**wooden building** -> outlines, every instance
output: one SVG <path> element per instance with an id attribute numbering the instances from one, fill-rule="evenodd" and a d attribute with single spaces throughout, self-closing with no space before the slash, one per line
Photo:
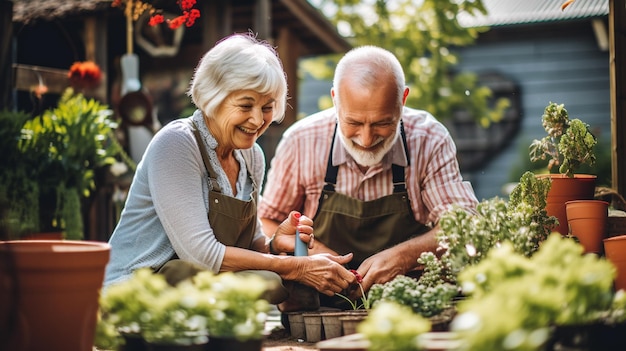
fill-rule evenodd
<path id="1" fill-rule="evenodd" d="M 120 58 L 129 54 L 138 56 L 140 84 L 151 98 L 158 124 L 165 124 L 171 120 L 189 115 L 193 107 L 186 91 L 195 66 L 203 54 L 221 38 L 236 32 L 252 32 L 276 46 L 288 78 L 290 105 L 282 124 L 273 124 L 260 141 L 265 149 L 268 160 L 272 157 L 274 148 L 284 129 L 294 121 L 297 114 L 298 85 L 297 72 L 299 59 L 303 57 L 345 52 L 351 47 L 320 12 L 305 0 L 232 0 L 198 1 L 196 6 L 202 14 L 195 25 L 172 31 L 164 26 L 154 28 L 147 25 L 147 16 L 128 22 L 121 7 L 111 7 L 112 1 L 94 0 L 0 0 L 3 13 L 12 13 L 12 26 L 6 25 L 6 15 L 1 27 L 8 30 L 2 32 L 2 82 L 15 82 L 10 86 L 1 86 L 2 106 L 28 111 L 54 106 L 59 93 L 67 86 L 66 72 L 74 62 L 89 60 L 96 62 L 104 72 L 105 78 L 99 89 L 89 93 L 116 110 L 122 94 Z M 86 239 L 107 239 L 113 228 L 111 214 L 105 213 L 110 206 L 104 204 L 99 208 L 101 212 L 92 214 Z M 41 106 L 33 106 L 29 89 L 41 81 L 50 89 Z M 149 4 L 164 11 L 167 17 L 181 14 L 174 0 L 151 0 Z M 107 201 L 109 193 L 105 193 L 102 201 Z"/>

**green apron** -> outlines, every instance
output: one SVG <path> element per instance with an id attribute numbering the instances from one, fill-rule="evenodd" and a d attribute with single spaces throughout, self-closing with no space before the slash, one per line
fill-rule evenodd
<path id="1" fill-rule="evenodd" d="M 315 238 L 330 248 L 343 255 L 352 252 L 355 256 L 348 266 L 355 270 L 367 257 L 428 231 L 430 228 L 415 220 L 406 188 L 404 167 L 393 164 L 392 169 L 394 189 L 392 194 L 370 201 L 363 201 L 335 192 L 335 187 L 338 171 L 338 166 L 332 166 L 333 145 L 331 145 L 329 156 L 324 188 L 320 197 L 318 210 L 314 217 L 315 229 Z M 405 151 L 409 155 L 403 126 L 401 126 L 401 136 Z"/>
<path id="2" fill-rule="evenodd" d="M 320 196 L 318 209 L 314 219 L 314 228 L 315 238 L 331 249 L 342 255 L 352 252 L 354 256 L 353 260 L 345 266 L 351 269 L 357 269 L 364 260 L 374 254 L 428 231 L 429 227 L 415 220 L 406 188 L 404 167 L 392 164 L 392 169 L 394 189 L 392 194 L 370 201 L 363 201 L 335 192 L 338 170 L 339 166 L 332 166 L 333 145 L 331 145 L 325 179 L 325 185 Z M 324 295 L 320 295 L 322 306 L 345 307 L 344 301 L 337 297 L 331 298 Z M 401 136 L 407 159 L 409 154 L 403 126 L 401 125 Z"/>
<path id="3" fill-rule="evenodd" d="M 209 157 L 203 145 L 198 129 L 194 124 L 194 135 L 200 150 L 205 167 L 208 173 L 209 191 L 209 204 L 208 219 L 215 236 L 222 244 L 246 249 L 251 249 L 257 225 L 257 197 L 258 187 L 248 170 L 248 175 L 253 183 L 253 191 L 248 202 L 223 194 L 217 182 L 217 176 L 209 161 Z M 275 305 L 287 298 L 287 292 L 282 284 L 282 278 L 275 272 L 256 270 L 235 272 L 240 275 L 257 275 L 263 277 L 268 284 L 268 289 L 264 298 Z M 176 257 L 165 265 L 171 266 L 164 271 L 175 272 L 177 281 L 192 276 L 203 269 L 199 267 L 190 266 L 188 262 L 183 262 Z M 173 265 L 183 265 L 173 269 Z M 163 273 L 165 266 L 159 271 Z"/>

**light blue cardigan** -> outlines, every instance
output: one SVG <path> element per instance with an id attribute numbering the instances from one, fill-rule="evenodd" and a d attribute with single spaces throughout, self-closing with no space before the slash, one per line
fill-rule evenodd
<path id="1" fill-rule="evenodd" d="M 234 196 L 227 178 L 218 161 L 215 151 L 218 143 L 208 130 L 201 113 L 198 109 L 191 117 L 175 120 L 166 125 L 153 137 L 137 167 L 121 217 L 109 241 L 111 247 L 111 257 L 106 269 L 104 287 L 129 278 L 133 271 L 142 267 L 158 268 L 170 259 L 176 253 L 181 259 L 193 262 L 215 272 L 219 272 L 224 256 L 225 246 L 216 240 L 206 214 L 209 210 L 207 173 L 191 127 L 190 120 L 195 122 L 200 132 L 212 166 L 218 172 L 217 181 L 225 195 Z M 253 187 L 251 179 L 247 175 L 247 168 L 243 153 L 251 166 L 251 175 L 259 186 L 263 183 L 265 168 L 264 156 L 259 144 L 248 150 L 237 150 L 235 154 L 240 164 L 240 170 L 237 182 L 237 198 L 248 200 Z M 260 219 L 255 234 L 255 240 L 263 235 Z"/>

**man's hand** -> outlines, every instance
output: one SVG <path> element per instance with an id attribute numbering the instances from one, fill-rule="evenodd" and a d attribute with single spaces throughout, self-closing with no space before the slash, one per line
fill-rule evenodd
<path id="1" fill-rule="evenodd" d="M 436 233 L 440 228 L 436 226 L 426 233 L 408 240 L 395 246 L 375 254 L 364 260 L 357 270 L 363 279 L 362 286 L 364 291 L 367 292 L 373 284 L 383 284 L 391 280 L 400 274 L 406 274 L 418 266 L 417 260 L 422 252 L 430 251 L 435 252 L 438 247 L 438 242 L 436 238 Z"/>
<path id="2" fill-rule="evenodd" d="M 364 261 L 362 263 L 357 270 L 363 279 L 361 285 L 364 291 L 367 292 L 373 284 L 383 284 L 391 280 L 400 274 L 404 274 L 410 269 L 406 268 L 410 265 L 407 259 L 401 255 L 396 253 L 397 249 L 391 248 L 371 256 Z M 355 293 L 361 293 L 359 291 Z"/>

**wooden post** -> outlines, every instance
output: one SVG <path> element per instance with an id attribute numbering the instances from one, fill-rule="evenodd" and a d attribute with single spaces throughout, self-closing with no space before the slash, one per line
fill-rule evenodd
<path id="1" fill-rule="evenodd" d="M 126 26 L 127 54 L 133 54 L 133 6 L 134 8 L 133 0 L 127 0 L 126 6 L 125 8 Z"/>
<path id="2" fill-rule="evenodd" d="M 254 26 L 253 30 L 258 33 L 258 37 L 262 39 L 271 40 L 272 29 L 271 26 L 271 2 L 268 0 L 256 0 L 255 4 L 254 19 Z"/>
<path id="3" fill-rule="evenodd" d="M 626 0 L 614 0 L 609 2 L 610 69 L 611 112 L 612 140 L 612 186 L 619 194 L 626 195 L 626 78 Z"/>
<path id="4" fill-rule="evenodd" d="M 12 108 L 12 92 L 13 86 L 12 63 L 13 56 L 12 52 L 13 38 L 12 24 L 13 6 L 13 2 L 10 0 L 0 0 L 0 84 L 0 110 Z"/>

